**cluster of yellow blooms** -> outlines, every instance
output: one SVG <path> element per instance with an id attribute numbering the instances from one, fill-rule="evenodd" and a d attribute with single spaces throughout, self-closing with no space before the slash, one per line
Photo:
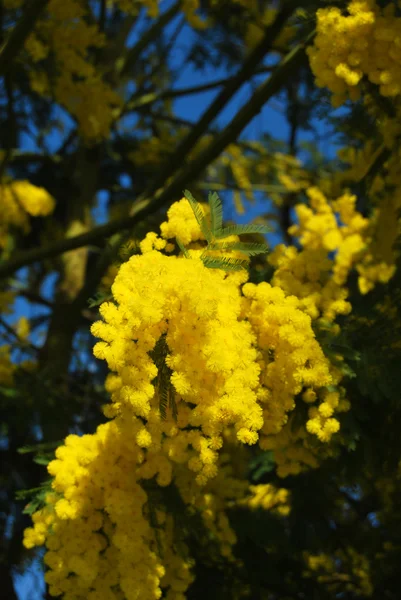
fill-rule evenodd
<path id="1" fill-rule="evenodd" d="M 326 87 L 333 93 L 332 102 L 335 107 L 341 105 L 348 97 L 352 100 L 358 100 L 364 76 L 373 84 L 378 86 L 381 94 L 388 97 L 398 96 L 401 92 L 401 40 L 399 33 L 401 18 L 396 16 L 396 3 L 390 2 L 383 8 L 374 0 L 352 0 L 344 13 L 337 7 L 320 8 L 316 13 L 317 25 L 317 33 L 313 46 L 307 50 L 312 70 L 316 78 L 316 84 L 320 87 Z"/>
<path id="2" fill-rule="evenodd" d="M 68 110 L 71 115 L 77 119 L 82 136 L 89 141 L 95 141 L 107 137 L 112 122 L 116 115 L 115 110 L 121 106 L 122 102 L 120 97 L 102 78 L 101 74 L 90 59 L 90 49 L 99 49 L 105 46 L 106 38 L 100 31 L 97 24 L 90 24 L 88 17 L 88 7 L 78 0 L 50 0 L 47 9 L 47 14 L 40 19 L 34 31 L 27 40 L 25 46 L 34 64 L 30 73 L 32 89 L 42 95 L 54 95 L 55 100 Z M 54 60 L 57 70 L 54 81 L 49 79 L 45 71 L 41 69 L 40 62 L 50 56 Z"/>
<path id="3" fill-rule="evenodd" d="M 334 557 L 327 554 L 312 555 L 307 553 L 304 558 L 307 566 L 303 576 L 310 577 L 316 577 L 317 581 L 323 583 L 327 583 L 327 589 L 333 593 L 344 590 L 344 589 L 358 596 L 367 597 L 372 596 L 373 588 L 370 573 L 370 565 L 368 559 L 348 545 L 346 548 L 336 551 Z"/>
<path id="4" fill-rule="evenodd" d="M 145 489 L 138 482 L 138 469 L 144 460 L 144 453 L 132 440 L 132 421 L 120 419 L 100 426 L 95 434 L 81 437 L 72 435 L 67 437 L 64 445 L 56 451 L 56 460 L 49 464 L 48 470 L 54 477 L 53 492 L 48 495 L 46 507 L 33 515 L 34 527 L 25 531 L 25 546 L 30 547 L 46 543 L 48 551 L 44 561 L 49 568 L 45 576 L 52 595 L 63 595 L 64 599 L 111 600 L 147 600 L 161 598 L 161 587 L 170 589 L 166 597 L 179 600 L 191 581 L 189 564 L 175 553 L 173 546 L 172 520 L 164 511 L 156 511 L 156 525 L 164 558 L 163 563 L 158 553 L 155 531 L 151 524 Z"/>
<path id="5" fill-rule="evenodd" d="M 398 97 L 401 93 L 401 40 L 399 33 L 401 22 L 395 2 L 389 2 L 384 6 L 373 0 L 352 0 L 343 11 L 336 7 L 329 7 L 317 10 L 317 33 L 313 46 L 307 50 L 312 70 L 316 78 L 316 85 L 328 88 L 333 93 L 332 100 L 334 106 L 340 106 L 348 97 L 352 100 L 359 100 L 364 80 L 379 87 L 380 94 L 387 97 Z M 386 160 L 380 172 L 374 176 L 367 192 L 375 208 L 364 233 L 365 248 L 362 259 L 358 261 L 359 285 L 361 293 L 369 292 L 376 282 L 387 283 L 395 271 L 395 252 L 393 245 L 400 232 L 398 213 L 401 206 L 401 182 L 398 169 L 400 155 L 399 142 L 401 131 L 399 119 L 386 115 L 369 94 L 365 94 L 363 100 L 367 112 L 374 120 L 381 138 L 379 142 L 371 140 L 360 150 L 345 147 L 340 154 L 341 158 L 350 165 L 348 169 L 337 173 L 330 185 L 333 193 L 333 187 L 343 188 L 345 183 L 362 181 L 384 149 L 391 149 L 391 157 Z"/>
<path id="6" fill-rule="evenodd" d="M 142 467 L 152 459 L 131 440 L 139 424 L 128 418 L 119 417 L 97 428 L 96 434 L 79 437 L 71 434 L 56 452 L 56 458 L 48 467 L 49 473 L 54 476 L 52 492 L 47 495 L 45 507 L 33 514 L 33 527 L 26 529 L 24 543 L 27 548 L 46 544 L 45 564 L 49 567 L 45 577 L 52 595 L 63 595 L 64 600 L 104 600 L 158 599 L 163 594 L 171 600 L 184 600 L 186 590 L 192 581 L 191 569 L 193 563 L 183 545 L 179 546 L 179 534 L 171 516 L 162 504 L 158 504 L 151 488 L 147 489 L 143 482 L 153 476 L 148 467 L 146 475 Z M 183 465 L 176 465 L 175 484 L 185 505 L 199 513 L 206 528 L 219 543 L 220 553 L 233 562 L 232 547 L 236 541 L 236 536 L 229 523 L 225 510 L 231 506 L 248 506 L 252 509 L 260 507 L 286 517 L 289 512 L 289 495 L 287 490 L 264 485 L 248 487 L 247 480 L 233 472 L 233 463 L 229 447 L 233 437 L 228 434 L 228 447 L 220 459 L 219 471 L 216 477 L 204 487 L 200 487 Z"/>
<path id="7" fill-rule="evenodd" d="M 355 210 L 355 196 L 346 193 L 330 203 L 319 189 L 311 188 L 307 190 L 308 205 L 299 205 L 294 208 L 299 222 L 288 231 L 299 239 L 302 249 L 280 245 L 272 252 L 268 259 L 275 269 L 271 283 L 284 291 L 286 295 L 294 295 L 298 300 L 300 308 L 317 324 L 333 323 L 334 331 L 339 327 L 334 324 L 337 315 L 347 315 L 352 308 L 347 300 L 348 293 L 346 281 L 351 270 L 355 269 L 359 276 L 358 281 L 361 293 L 368 293 L 377 282 L 388 282 L 394 271 L 394 254 L 391 247 L 397 235 L 398 228 L 396 213 L 398 205 L 397 194 L 381 204 L 370 221 L 363 217 Z M 326 438 L 325 427 L 338 429 L 339 424 L 334 414 L 349 410 L 350 405 L 340 384 L 342 377 L 337 367 L 329 365 L 333 389 L 322 388 L 305 390 L 302 394 L 302 399 L 309 404 L 319 400 L 321 405 L 309 407 L 309 421 L 294 434 L 292 417 L 280 432 L 264 441 L 264 448 L 274 450 L 279 475 L 299 472 L 299 463 L 317 467 L 316 453 L 306 432 L 317 435 L 323 442 Z M 320 448 L 319 457 L 323 456 Z"/>
<path id="8" fill-rule="evenodd" d="M 248 272 L 207 268 L 200 257 L 206 246 L 203 234 L 189 203 L 184 199 L 171 206 L 160 235 L 149 233 L 140 245 L 142 254 L 133 256 L 120 267 L 112 287 L 113 301 L 100 305 L 102 320 L 92 325 L 92 333 L 103 340 L 94 345 L 95 357 L 106 360 L 111 372 L 105 384 L 112 397 L 104 412 L 111 420 L 92 435 L 68 437 L 47 469 L 54 478 L 46 506 L 33 515 L 34 527 L 25 531 L 25 546 L 46 545 L 47 580 L 53 595 L 63 594 L 64 600 L 136 598 L 183 600 L 192 579 L 190 558 L 186 552 L 175 553 L 177 528 L 157 493 L 173 483 L 186 507 L 201 514 L 203 524 L 220 546 L 220 552 L 230 560 L 236 539 L 225 510 L 230 506 L 262 507 L 283 516 L 289 513 L 288 491 L 268 485 L 249 486 L 243 472 L 236 472 L 230 451 L 258 442 L 263 450 L 273 448 L 280 476 L 318 465 L 314 444 L 328 442 L 341 426 L 334 414 L 350 408 L 339 385 L 343 375 L 324 355 L 311 324 L 323 317 L 334 322 L 336 315 L 350 312 L 343 283 L 361 250 L 360 237 L 366 222 L 355 210 L 354 199 L 348 194 L 331 203 L 313 187 L 309 192 L 312 208 L 298 207 L 299 224 L 292 230 L 304 247 L 302 251 L 277 249 L 270 258 L 277 271 L 271 283 L 247 284 Z M 294 432 L 291 423 L 298 395 L 310 406 L 308 421 Z M 186 247 L 186 256 L 173 254 L 175 237 Z M 333 211 L 340 213 L 341 225 L 333 216 Z"/>
<path id="9" fill-rule="evenodd" d="M 19 230 L 26 234 L 30 231 L 30 217 L 47 216 L 53 212 L 55 205 L 55 200 L 45 189 L 34 185 L 24 179 L 20 181 L 14 181 L 0 185 L 0 251 L 7 248 L 11 233 L 15 230 Z M 0 346 L 0 385 L 11 386 L 14 381 L 16 366 L 11 359 L 11 347 L 8 343 Z M 0 290 L 0 316 L 12 312 L 10 308 L 15 298 L 15 292 Z M 26 318 L 21 318 L 16 326 L 15 331 L 19 341 L 23 341 L 29 335 L 29 324 Z"/>
<path id="10" fill-rule="evenodd" d="M 284 488 L 277 488 L 271 484 L 259 484 L 249 486 L 249 491 L 251 495 L 237 504 L 245 504 L 253 510 L 260 509 L 260 508 L 286 517 L 290 512 L 291 508 L 289 502 L 289 491 Z"/>
<path id="11" fill-rule="evenodd" d="M 387 283 L 394 274 L 397 251 L 394 245 L 401 232 L 399 213 L 401 206 L 401 180 L 398 166 L 400 154 L 398 149 L 391 140 L 387 146 L 392 149 L 392 155 L 385 163 L 382 171 L 375 176 L 369 186 L 369 198 L 374 206 L 363 233 L 364 247 L 363 254 L 356 264 L 356 269 L 359 275 L 358 283 L 360 291 L 364 294 L 370 291 L 377 282 Z M 336 174 L 331 181 L 322 182 L 322 188 L 327 187 L 330 194 L 336 194 L 338 190 L 352 182 L 358 182 L 362 181 L 368 170 L 384 149 L 384 146 L 375 147 L 372 142 L 368 142 L 362 149 L 345 148 L 338 152 L 339 156 L 349 167 Z M 391 123 L 385 123 L 386 127 Z"/>
<path id="12" fill-rule="evenodd" d="M 30 216 L 47 216 L 53 212 L 55 205 L 55 200 L 44 188 L 38 187 L 25 180 L 23 181 L 16 181 L 6 184 L 0 185 L 0 212 L 1 216 L 0 229 L 0 248 L 4 248 L 7 243 L 8 233 L 11 227 L 21 229 L 24 233 L 28 233 L 30 228 L 29 219 Z"/>

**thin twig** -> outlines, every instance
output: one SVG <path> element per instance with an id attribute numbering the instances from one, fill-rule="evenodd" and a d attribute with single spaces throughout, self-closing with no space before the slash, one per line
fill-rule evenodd
<path id="1" fill-rule="evenodd" d="M 192 86 L 184 88 L 172 89 L 164 91 L 158 94 L 156 93 L 148 93 L 136 99 L 132 98 L 127 105 L 127 111 L 143 108 L 160 100 L 168 99 L 207 92 L 228 84 L 234 77 L 226 77 L 215 81 L 196 86 Z M 255 76 L 272 72 L 275 67 L 269 66 L 265 66 L 256 70 L 251 76 Z"/>

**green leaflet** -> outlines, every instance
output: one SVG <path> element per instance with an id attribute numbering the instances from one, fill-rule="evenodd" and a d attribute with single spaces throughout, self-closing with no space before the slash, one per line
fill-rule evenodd
<path id="1" fill-rule="evenodd" d="M 19 454 L 36 453 L 40 453 L 46 451 L 50 451 L 55 449 L 63 443 L 61 440 L 56 442 L 40 443 L 32 445 L 26 445 L 21 447 L 17 450 Z"/>
<path id="2" fill-rule="evenodd" d="M 107 301 L 111 301 L 113 298 L 112 294 L 106 294 L 102 292 L 97 292 L 94 297 L 93 297 L 88 300 L 88 304 L 89 308 L 93 308 L 98 306 L 104 302 Z"/>
<path id="3" fill-rule="evenodd" d="M 44 506 L 45 506 L 45 498 L 47 494 L 53 490 L 51 486 L 52 480 L 50 479 L 41 483 L 40 487 L 34 488 L 27 490 L 20 490 L 16 492 L 16 499 L 19 501 L 29 500 L 23 511 L 24 514 L 32 515 L 35 512 Z"/>
<path id="4" fill-rule="evenodd" d="M 177 418 L 177 408 L 175 400 L 175 391 L 171 381 L 172 370 L 168 366 L 165 361 L 169 351 L 166 340 L 166 334 L 163 334 L 156 343 L 154 349 L 149 353 L 159 371 L 154 381 L 154 383 L 157 388 L 159 395 L 159 408 L 161 416 L 164 421 L 167 417 L 167 407 L 171 410 L 172 415 L 175 421 Z"/>
<path id="5" fill-rule="evenodd" d="M 255 225 L 249 224 L 251 225 L 238 225 L 228 226 L 222 229 L 222 231 L 215 237 L 219 239 L 233 235 L 250 234 L 256 233 L 263 234 L 269 233 L 272 229 L 268 226 L 259 225 Z"/>
<path id="6" fill-rule="evenodd" d="M 190 258 L 189 254 L 185 247 L 181 241 L 178 237 L 176 237 L 176 241 L 181 251 L 185 257 L 186 258 Z"/>
<path id="7" fill-rule="evenodd" d="M 246 269 L 248 265 L 247 261 L 243 260 L 226 257 L 212 257 L 202 254 L 201 258 L 205 266 L 209 268 L 215 268 L 234 271 L 238 271 L 242 269 Z"/>
<path id="8" fill-rule="evenodd" d="M 130 240 L 129 241 L 125 243 L 120 247 L 119 252 L 119 256 L 121 260 L 126 261 L 132 256 L 140 253 L 140 248 L 139 244 L 135 239 L 134 241 Z"/>
<path id="9" fill-rule="evenodd" d="M 223 251 L 239 251 L 249 255 L 250 256 L 255 256 L 259 254 L 266 253 L 266 245 L 258 243 L 232 242 L 217 242 L 219 241 L 209 244 L 207 250 L 210 251 L 220 250 Z"/>
<path id="10" fill-rule="evenodd" d="M 47 466 L 55 457 L 54 450 L 64 442 L 59 441 L 57 442 L 40 443 L 32 445 L 28 445 L 18 448 L 18 453 L 21 454 L 34 453 L 35 455 L 33 459 L 35 463 L 43 466 Z"/>
<path id="11" fill-rule="evenodd" d="M 204 236 L 207 241 L 211 241 L 212 237 L 212 233 L 206 221 L 205 215 L 204 215 L 201 207 L 199 204 L 188 190 L 184 190 L 184 195 L 189 202 L 194 213 L 196 219 Z"/>
<path id="12" fill-rule="evenodd" d="M 211 216 L 211 230 L 215 237 L 220 233 L 222 229 L 223 217 L 223 207 L 220 199 L 217 192 L 209 192 L 208 201 L 210 206 Z"/>
<path id="13" fill-rule="evenodd" d="M 275 468 L 276 464 L 274 459 L 274 455 L 273 451 L 269 450 L 270 451 L 265 451 L 251 459 L 249 466 L 250 475 L 252 483 L 258 483 L 262 477 L 268 473 L 272 472 Z"/>
<path id="14" fill-rule="evenodd" d="M 208 196 L 208 200 L 210 208 L 210 225 L 208 224 L 204 214 L 200 205 L 192 195 L 189 190 L 184 190 L 183 194 L 190 204 L 196 219 L 207 242 L 205 250 L 201 256 L 204 265 L 210 268 L 216 268 L 231 271 L 236 271 L 249 268 L 248 261 L 229 257 L 212 257 L 207 255 L 207 251 L 239 251 L 250 256 L 255 256 L 259 254 L 266 253 L 268 249 L 267 245 L 258 243 L 236 242 L 224 242 L 224 238 L 234 235 L 249 234 L 265 234 L 272 230 L 269 226 L 255 225 L 236 225 L 223 228 L 223 209 L 222 204 L 217 192 L 209 192 Z M 177 243 L 181 251 L 186 258 L 189 256 L 181 241 L 177 239 Z"/>

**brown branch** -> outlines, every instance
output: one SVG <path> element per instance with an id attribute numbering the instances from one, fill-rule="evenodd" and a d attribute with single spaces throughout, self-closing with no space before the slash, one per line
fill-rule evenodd
<path id="1" fill-rule="evenodd" d="M 229 144 L 236 140 L 241 132 L 269 99 L 279 91 L 292 74 L 302 63 L 305 57 L 304 49 L 314 36 L 314 32 L 308 36 L 306 40 L 291 51 L 276 68 L 270 78 L 257 89 L 251 101 L 243 107 L 222 132 L 218 134 L 208 147 L 180 171 L 167 187 L 158 195 L 148 196 L 144 194 L 136 201 L 129 216 L 114 220 L 104 225 L 97 227 L 86 233 L 72 238 L 61 240 L 44 248 L 33 249 L 23 253 L 0 266 L 0 278 L 9 276 L 20 268 L 79 247 L 92 244 L 110 236 L 120 231 L 128 230 L 166 204 L 182 194 L 182 190 L 190 181 L 195 179 Z"/>
<path id="2" fill-rule="evenodd" d="M 266 102 L 280 90 L 288 79 L 301 64 L 305 57 L 305 48 L 312 40 L 315 34 L 314 30 L 307 38 L 287 55 L 276 68 L 269 79 L 256 90 L 250 102 L 245 104 L 224 130 L 220 132 L 206 149 L 202 152 L 190 163 L 184 166 L 164 191 L 157 197 L 161 205 L 171 200 L 176 196 L 181 195 L 184 187 L 189 182 L 199 176 L 204 169 L 219 156 L 219 155 L 229 144 L 234 142 L 242 131 L 260 110 Z M 181 165 L 184 159 L 181 155 Z"/>
<path id="3" fill-rule="evenodd" d="M 26 152 L 14 149 L 11 150 L 12 155 L 9 161 L 10 164 L 40 163 L 61 163 L 62 157 L 58 154 L 48 154 L 32 152 Z"/>
<path id="4" fill-rule="evenodd" d="M 42 248 L 37 248 L 21 253 L 17 256 L 6 263 L 0 265 L 0 278 L 9 276 L 20 268 L 46 259 L 83 246 L 87 246 L 93 243 L 106 238 L 117 232 L 130 228 L 133 224 L 126 216 L 112 221 L 104 225 L 95 228 L 83 234 L 70 238 L 60 240 L 49 246 Z M 133 222 L 136 222 L 136 217 Z"/>
<path id="5" fill-rule="evenodd" d="M 278 14 L 272 25 L 266 28 L 263 38 L 249 55 L 236 75 L 231 78 L 226 84 L 192 129 L 176 148 L 174 153 L 161 169 L 151 186 L 147 191 L 147 195 L 149 195 L 161 187 L 164 183 L 175 171 L 181 167 L 183 157 L 187 156 L 210 125 L 233 96 L 250 77 L 263 58 L 272 47 L 273 43 L 280 33 L 284 25 L 293 12 L 297 7 L 298 3 L 293 1 L 287 1 Z"/>
<path id="6" fill-rule="evenodd" d="M 129 76 L 132 68 L 134 67 L 142 53 L 146 48 L 162 31 L 168 23 L 179 11 L 181 3 L 179 0 L 171 8 L 161 15 L 158 19 L 132 48 L 128 50 L 125 57 L 117 68 L 119 75 L 123 78 Z"/>
<path id="7" fill-rule="evenodd" d="M 19 53 L 28 37 L 31 33 L 42 11 L 46 6 L 50 0 L 30 0 L 26 5 L 26 7 L 21 18 L 16 25 L 0 51 L 0 75 L 3 75 L 9 71 L 16 57 Z"/>
<path id="8" fill-rule="evenodd" d="M 201 93 L 216 89 L 218 87 L 225 85 L 231 81 L 234 77 L 226 77 L 215 81 L 196 86 L 192 86 L 184 88 L 172 89 L 164 91 L 158 94 L 156 93 L 148 93 L 136 99 L 136 101 L 134 96 L 128 103 L 126 107 L 126 112 L 138 109 L 141 109 L 158 101 L 173 98 Z M 274 68 L 273 66 L 265 66 L 256 70 L 251 76 L 251 77 L 272 72 Z"/>

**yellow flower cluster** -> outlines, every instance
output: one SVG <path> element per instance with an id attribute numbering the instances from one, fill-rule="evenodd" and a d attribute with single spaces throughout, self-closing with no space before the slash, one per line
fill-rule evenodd
<path id="1" fill-rule="evenodd" d="M 373 589 L 370 573 L 370 565 L 368 559 L 360 553 L 354 548 L 347 546 L 346 548 L 336 551 L 334 555 L 322 554 L 314 555 L 306 553 L 304 557 L 307 567 L 304 576 L 309 577 L 315 577 L 319 583 L 326 585 L 328 590 L 333 593 L 345 590 L 351 592 L 357 596 L 368 597 L 372 595 Z"/>
<path id="2" fill-rule="evenodd" d="M 141 426 L 138 420 L 121 418 L 100 426 L 95 434 L 81 437 L 70 435 L 56 453 L 56 459 L 48 465 L 49 473 L 54 476 L 52 493 L 48 494 L 45 507 L 33 515 L 33 527 L 25 530 L 24 545 L 28 548 L 46 543 L 47 551 L 44 559 L 48 569 L 45 576 L 51 596 L 63 595 L 64 600 L 156 600 L 162 597 L 162 588 L 171 600 L 181 600 L 192 579 L 188 562 L 176 553 L 173 546 L 173 519 L 163 511 L 156 510 L 156 524 L 152 522 L 150 501 L 144 487 L 139 484 L 139 468 L 144 462 L 144 453 L 131 439 Z M 166 556 L 162 564 L 159 552 Z"/>
<path id="3" fill-rule="evenodd" d="M 324 354 L 312 330 L 312 318 L 302 301 L 274 283 L 247 284 L 248 272 L 206 268 L 201 257 L 206 242 L 189 203 L 183 199 L 169 208 L 167 221 L 161 225 L 161 237 L 152 232 L 140 243 L 142 255 L 134 255 L 120 267 L 112 285 L 113 302 L 104 302 L 99 309 L 103 319 L 92 326 L 92 334 L 102 339 L 94 347 L 95 356 L 106 361 L 111 372 L 105 382 L 112 402 L 103 409 L 111 421 L 99 427 L 94 435 L 69 436 L 48 468 L 54 479 L 46 507 L 34 515 L 34 526 L 25 532 L 25 546 L 46 545 L 47 578 L 52 596 L 62 594 L 65 600 L 154 599 L 166 592 L 166 598 L 181 600 L 192 580 L 191 561 L 173 553 L 177 526 L 161 500 L 159 488 L 175 487 L 186 506 L 201 515 L 203 524 L 228 560 L 235 560 L 231 550 L 237 539 L 226 514 L 228 506 L 260 507 L 286 517 L 289 511 L 288 491 L 268 485 L 248 487 L 240 455 L 233 460 L 232 453 L 259 440 L 262 449 L 274 448 L 279 475 L 284 476 L 319 464 L 308 439 L 327 443 L 340 427 L 333 414 L 350 407 L 338 392 L 329 392 L 328 385 L 336 386 L 342 377 Z M 311 405 L 308 422 L 291 439 L 291 420 L 297 395 Z M 174 237 L 186 246 L 187 256 L 172 254 Z M 317 236 L 303 241 L 317 246 Z M 208 208 L 203 207 L 204 217 L 209 218 Z"/>
<path id="4" fill-rule="evenodd" d="M 284 478 L 290 475 L 295 475 L 305 470 L 318 467 L 321 459 L 321 455 L 317 458 L 315 449 L 310 447 L 307 439 L 308 434 L 304 426 L 294 433 L 292 427 L 293 420 L 291 416 L 278 434 L 267 437 L 263 440 L 263 449 L 274 451 L 274 459 L 277 466 L 277 472 L 278 476 Z"/>
<path id="5" fill-rule="evenodd" d="M 169 208 L 167 221 L 161 224 L 161 236 L 166 240 L 175 238 L 179 238 L 184 245 L 184 247 L 204 239 L 204 237 L 200 229 L 190 205 L 186 199 L 179 200 L 181 201 L 176 202 Z M 209 214 L 208 206 L 202 206 L 205 215 Z"/>
<path id="6" fill-rule="evenodd" d="M 111 370 L 117 372 L 110 384 L 114 409 L 117 413 L 127 407 L 137 416 L 152 420 L 147 429 L 152 447 L 160 446 L 166 426 L 157 414 L 158 399 L 152 382 L 157 374 L 157 368 L 149 354 L 163 335 L 169 352 L 165 361 L 171 372 L 171 381 L 177 396 L 177 422 L 180 429 L 181 451 L 181 461 L 187 455 L 190 468 L 198 473 L 197 480 L 204 481 L 216 473 L 217 450 L 221 444 L 221 432 L 229 425 L 235 425 L 238 439 L 245 442 L 254 443 L 258 440 L 257 432 L 262 426 L 262 411 L 258 404 L 254 390 L 258 383 L 259 368 L 256 362 L 256 351 L 253 347 L 254 337 L 248 323 L 239 320 L 241 305 L 238 285 L 222 271 L 207 269 L 199 258 L 194 257 L 190 260 L 164 255 L 154 249 L 140 256 L 134 256 L 121 267 L 112 287 L 112 293 L 118 304 L 105 303 L 100 308 L 104 321 L 92 325 L 92 333 L 106 341 L 98 343 L 94 349 L 95 356 L 106 360 Z M 190 445 L 197 451 L 198 458 L 187 452 Z M 197 428 L 187 432 L 188 425 Z"/>
<path id="7" fill-rule="evenodd" d="M 367 192 L 369 196 L 369 203 L 373 206 L 364 237 L 366 247 L 361 258 L 356 265 L 356 269 L 359 274 L 358 284 L 362 295 L 373 289 L 376 283 L 388 283 L 395 271 L 395 264 L 398 252 L 394 244 L 401 233 L 399 214 L 401 206 L 401 179 L 399 169 L 400 152 L 396 143 L 396 137 L 401 134 L 401 130 L 395 119 L 377 118 L 382 136 L 384 141 L 381 145 L 369 139 L 361 149 L 349 148 L 343 148 L 337 154 L 344 163 L 345 168 L 335 174 L 331 181 L 325 180 L 321 181 L 321 187 L 332 195 L 336 195 L 342 188 L 355 182 L 361 182 L 387 147 L 392 150 L 391 156 L 384 162 L 383 167 L 372 179 Z M 373 113 L 377 116 L 377 110 Z"/>
<path id="8" fill-rule="evenodd" d="M 248 506 L 252 510 L 263 509 L 281 516 L 288 516 L 291 509 L 289 502 L 289 498 L 290 494 L 288 490 L 284 488 L 277 488 L 271 484 L 260 484 L 249 487 L 250 496 L 238 503 Z"/>
<path id="9" fill-rule="evenodd" d="M 32 88 L 37 92 L 44 95 L 54 94 L 56 101 L 66 108 L 77 120 L 83 136 L 87 141 L 95 141 L 108 136 L 110 127 L 115 116 L 115 112 L 122 104 L 121 98 L 104 81 L 89 57 L 89 48 L 102 48 L 105 43 L 105 36 L 99 32 L 97 24 L 90 24 L 87 18 L 88 9 L 78 0 L 50 0 L 46 16 L 39 21 L 34 33 L 29 36 L 25 46 L 34 63 L 38 63 L 38 67 L 33 68 L 30 73 Z M 40 69 L 40 61 L 50 55 L 54 58 L 57 70 L 55 81 L 50 81 L 45 72 Z"/>
<path id="10" fill-rule="evenodd" d="M 298 237 L 303 249 L 299 252 L 295 247 L 279 245 L 271 255 L 269 260 L 276 270 L 273 279 L 274 284 L 278 285 L 288 294 L 293 294 L 301 301 L 301 306 L 313 319 L 322 318 L 331 322 L 340 314 L 348 314 L 352 308 L 346 300 L 348 293 L 345 285 L 350 271 L 355 267 L 359 273 L 359 285 L 362 292 L 368 291 L 383 275 L 383 267 L 369 253 L 370 229 L 371 223 L 355 210 L 356 196 L 346 193 L 330 203 L 318 188 L 308 188 L 309 205 L 298 205 L 294 208 L 299 222 L 288 230 L 290 234 Z M 377 270 L 368 272 L 363 266 L 371 260 Z"/>
<path id="11" fill-rule="evenodd" d="M 235 558 L 233 554 L 232 549 L 237 540 L 236 535 L 230 524 L 227 514 L 227 508 L 240 505 L 248 491 L 248 484 L 243 473 L 239 474 L 234 473 L 232 461 L 233 455 L 230 449 L 224 446 L 224 453 L 220 456 L 218 473 L 215 478 L 211 480 L 203 487 L 197 485 L 190 471 L 182 467 L 177 469 L 175 481 L 182 499 L 189 508 L 201 515 L 203 525 L 209 533 L 212 540 L 216 540 L 219 546 L 219 552 L 230 561 L 235 562 Z"/>
<path id="12" fill-rule="evenodd" d="M 399 33 L 401 18 L 396 16 L 396 5 L 390 1 L 383 9 L 376 0 L 351 0 L 344 14 L 339 7 L 331 7 L 319 9 L 316 14 L 317 24 L 317 34 L 312 47 L 307 50 L 312 70 L 316 78 L 316 84 L 320 87 L 328 87 L 333 94 L 332 102 L 335 107 L 341 105 L 349 96 L 351 100 L 357 100 L 360 96 L 362 80 L 365 76 L 372 83 L 378 86 L 382 96 L 396 97 L 401 93 L 401 45 Z"/>
<path id="13" fill-rule="evenodd" d="M 53 212 L 55 205 L 55 199 L 43 188 L 33 185 L 28 181 L 15 181 L 7 184 L 0 185 L 0 211 L 1 215 L 0 230 L 0 248 L 6 246 L 8 233 L 10 228 L 19 228 L 25 233 L 29 232 L 29 216 L 47 216 Z"/>
<path id="14" fill-rule="evenodd" d="M 333 335 L 340 332 L 334 321 L 338 315 L 347 315 L 352 308 L 347 300 L 348 292 L 345 282 L 352 268 L 359 268 L 366 246 L 365 237 L 369 222 L 355 210 L 355 197 L 347 193 L 332 202 L 328 201 L 318 188 L 308 188 L 309 205 L 297 205 L 295 209 L 299 222 L 288 230 L 300 240 L 301 251 L 292 246 L 278 245 L 267 260 L 275 267 L 270 290 L 264 283 L 254 287 L 257 295 L 263 288 L 268 293 L 283 297 L 283 312 L 291 325 L 298 322 L 297 338 L 292 331 L 289 344 L 283 334 L 280 342 L 283 346 L 280 367 L 274 380 L 270 371 L 265 381 L 271 395 L 273 381 L 277 380 L 279 393 L 274 403 L 270 395 L 267 411 L 275 410 L 275 418 L 271 418 L 270 412 L 264 412 L 264 423 L 261 444 L 263 448 L 273 450 L 280 477 L 296 473 L 305 468 L 318 466 L 317 451 L 322 455 L 322 450 L 316 448 L 308 434 L 315 436 L 322 442 L 328 442 L 341 426 L 336 414 L 350 410 L 350 404 L 339 385 L 342 378 L 341 371 L 327 360 L 315 338 L 312 323 L 326 327 L 330 322 Z M 302 400 L 310 405 L 307 422 L 293 430 L 293 419 L 287 415 L 294 408 L 294 397 L 301 393 Z M 266 303 L 263 299 L 254 310 L 264 325 L 266 341 L 275 334 L 270 314 L 265 317 Z M 268 348 L 268 360 L 276 359 L 278 347 L 269 343 Z M 274 320 L 277 319 L 277 306 L 273 305 Z M 261 382 L 266 369 L 262 367 Z M 258 348 L 263 343 L 258 337 Z M 267 369 L 276 370 L 275 364 Z M 242 289 L 246 296 L 247 285 Z"/>
<path id="15" fill-rule="evenodd" d="M 270 436 L 276 437 L 289 418 L 287 414 L 295 408 L 295 397 L 305 388 L 312 390 L 326 387 L 333 383 L 329 362 L 315 338 L 310 316 L 299 309 L 299 300 L 294 296 L 286 296 L 281 288 L 264 282 L 258 285 L 249 284 L 243 285 L 244 303 L 244 313 L 257 334 L 257 345 L 259 349 L 258 361 L 261 369 L 260 385 L 256 393 L 263 407 L 263 422 L 261 448 L 269 448 Z M 326 442 L 339 428 L 339 423 L 327 418 L 324 423 L 324 429 L 327 433 Z M 319 434 L 317 430 L 310 433 Z"/>

